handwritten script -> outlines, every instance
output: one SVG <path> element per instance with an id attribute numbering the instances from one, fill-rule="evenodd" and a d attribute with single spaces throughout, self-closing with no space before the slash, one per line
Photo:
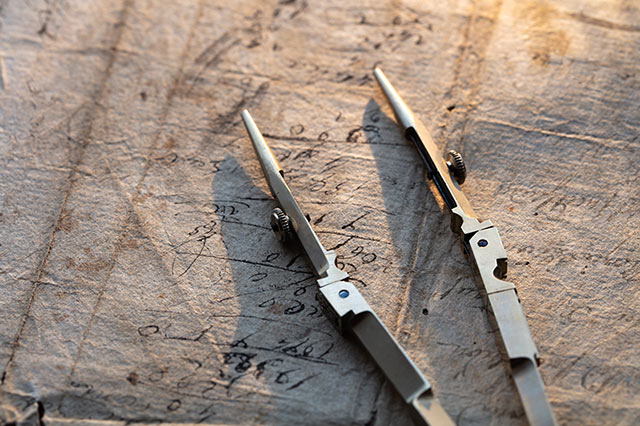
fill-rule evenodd
<path id="1" fill-rule="evenodd" d="M 431 382 L 444 407 L 459 425 L 527 424 L 471 268 L 449 226 L 450 219 L 413 146 L 404 137 L 371 75 L 379 64 L 443 150 L 456 149 L 464 154 L 469 172 L 463 190 L 478 213 L 498 226 L 509 257 L 509 279 L 515 283 L 542 359 L 541 372 L 560 424 L 638 424 L 640 417 L 640 319 L 638 238 L 640 197 L 637 102 L 640 92 L 639 9 L 610 2 L 492 1 L 374 3 L 289 1 L 243 2 L 37 1 L 27 3 L 0 1 L 0 389 L 0 423 L 49 424 L 94 420 L 107 424 L 158 423 L 344 425 L 397 425 L 411 422 L 401 400 L 355 340 L 339 335 L 319 309 L 313 273 L 298 244 L 280 244 L 268 225 L 274 202 L 239 117 L 248 108 L 285 171 L 285 178 L 325 247 L 336 252 L 337 262 Z"/>

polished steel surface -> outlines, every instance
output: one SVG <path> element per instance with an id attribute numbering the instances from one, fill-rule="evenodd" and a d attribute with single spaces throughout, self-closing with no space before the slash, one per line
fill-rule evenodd
<path id="1" fill-rule="evenodd" d="M 317 275 L 321 276 L 328 271 L 330 264 L 327 253 L 294 198 L 283 177 L 283 172 L 275 157 L 266 143 L 262 135 L 248 111 L 244 110 L 242 114 L 243 121 L 251 140 L 272 194 L 278 201 L 282 209 L 289 218 L 292 226 L 306 252 Z"/>
<path id="2" fill-rule="evenodd" d="M 439 152 L 432 139 L 430 134 L 400 97 L 381 70 L 377 67 L 374 72 L 378 82 L 389 102 L 399 123 L 403 128 L 405 136 L 415 144 L 427 167 L 429 177 L 433 179 L 447 205 L 452 213 L 452 230 L 457 233 L 470 233 L 491 226 L 490 221 L 481 223 L 457 182 L 453 177 L 445 160 Z"/>
<path id="3" fill-rule="evenodd" d="M 475 269 L 483 288 L 485 299 L 492 313 L 500 334 L 502 345 L 528 420 L 531 425 L 553 425 L 557 424 L 538 369 L 538 353 L 517 295 L 514 284 L 503 280 L 507 270 L 507 256 L 498 232 L 489 220 L 480 220 L 471 207 L 451 169 L 425 127 L 414 115 L 380 69 L 376 67 L 374 74 L 383 92 L 391 105 L 398 123 L 402 126 L 405 136 L 414 143 L 425 163 L 430 177 L 434 182 L 450 211 L 452 230 L 460 235 L 465 251 L 473 261 Z"/>
<path id="4" fill-rule="evenodd" d="M 242 117 L 272 193 L 277 200 L 284 213 L 290 218 L 293 230 L 302 244 L 318 276 L 318 291 L 317 298 L 323 311 L 341 333 L 347 335 L 354 335 L 371 356 L 406 403 L 416 424 L 438 426 L 446 426 L 454 424 L 434 395 L 430 384 L 368 304 L 354 285 L 347 281 L 348 274 L 335 266 L 336 253 L 325 250 L 283 179 L 284 174 L 249 113 L 245 110 Z"/>

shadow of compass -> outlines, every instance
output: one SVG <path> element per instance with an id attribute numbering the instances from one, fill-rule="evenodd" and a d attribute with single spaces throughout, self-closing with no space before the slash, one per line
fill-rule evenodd
<path id="1" fill-rule="evenodd" d="M 214 257 L 215 261 L 225 264 L 224 285 L 217 285 L 209 298 L 209 328 L 206 333 L 215 333 L 216 346 L 202 365 L 212 373 L 215 387 L 208 392 L 220 401 L 215 421 L 236 424 L 348 424 L 367 418 L 367 412 L 353 412 L 359 405 L 359 399 L 367 400 L 354 392 L 339 398 L 335 391 L 346 392 L 345 386 L 353 386 L 373 395 L 361 373 L 352 374 L 353 366 L 359 365 L 352 346 L 339 336 L 321 312 L 315 297 L 317 284 L 299 245 L 281 245 L 269 227 L 269 216 L 276 203 L 271 196 L 253 184 L 253 180 L 232 156 L 227 156 L 212 184 L 214 221 L 211 226 L 202 228 L 203 241 L 190 240 L 191 253 L 200 258 Z M 262 173 L 256 160 L 251 174 L 262 180 Z M 213 251 L 209 246 L 214 239 L 219 246 Z"/>

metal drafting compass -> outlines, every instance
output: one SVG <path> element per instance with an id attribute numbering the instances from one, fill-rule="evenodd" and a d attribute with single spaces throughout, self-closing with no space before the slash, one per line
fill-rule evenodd
<path id="1" fill-rule="evenodd" d="M 512 375 L 530 425 L 557 425 L 556 421 L 546 394 L 542 378 L 538 369 L 539 362 L 538 353 L 513 283 L 505 281 L 507 269 L 507 256 L 497 229 L 489 220 L 482 221 L 476 215 L 460 187 L 466 177 L 466 169 L 460 153 L 449 151 L 445 160 L 434 143 L 429 133 L 404 102 L 380 69 L 376 67 L 374 74 L 387 99 L 391 105 L 398 123 L 403 128 L 405 136 L 414 143 L 426 165 L 429 177 L 433 180 L 440 194 L 451 213 L 451 229 L 460 236 L 465 253 L 472 260 L 484 291 L 485 301 L 492 313 L 501 337 L 501 344 L 508 359 Z"/>
<path id="2" fill-rule="evenodd" d="M 341 334 L 354 335 L 374 360 L 409 407 L 416 424 L 433 426 L 454 424 L 447 414 L 434 394 L 430 384 L 390 333 L 353 284 L 347 282 L 348 274 L 335 266 L 336 255 L 334 251 L 327 251 L 322 245 L 292 194 L 283 177 L 283 172 L 248 111 L 244 110 L 241 115 L 252 142 L 271 192 L 280 205 L 271 215 L 271 225 L 282 241 L 297 237 L 305 251 L 317 276 L 318 289 L 317 298 L 325 314 L 334 324 Z"/>

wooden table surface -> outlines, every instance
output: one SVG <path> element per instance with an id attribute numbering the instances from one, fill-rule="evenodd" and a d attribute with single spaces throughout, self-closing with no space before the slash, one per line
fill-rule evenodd
<path id="1" fill-rule="evenodd" d="M 640 3 L 630 0 L 324 1 L 139 1 L 1 0 L 0 7 L 0 422 L 61 424 L 172 423 L 303 425 L 398 425 L 410 422 L 402 402 L 362 349 L 337 333 L 318 309 L 312 272 L 296 246 L 282 246 L 269 230 L 268 217 L 274 204 L 240 119 L 241 109 L 249 109 L 285 170 L 288 183 L 326 246 L 334 249 L 360 291 L 432 383 L 444 407 L 458 425 L 525 425 L 526 418 L 502 358 L 472 271 L 449 227 L 449 215 L 425 175 L 419 155 L 399 130 L 371 71 L 378 64 L 431 132 L 439 148 L 462 151 L 470 173 L 463 188 L 475 209 L 499 228 L 509 257 L 509 278 L 516 286 L 543 361 L 540 369 L 559 423 L 575 425 L 640 425 L 640 254 L 638 248 L 640 217 Z"/>

